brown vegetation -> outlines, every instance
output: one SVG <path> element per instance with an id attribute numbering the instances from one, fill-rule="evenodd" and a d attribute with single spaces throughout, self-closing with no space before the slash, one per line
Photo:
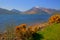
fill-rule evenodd
<path id="1" fill-rule="evenodd" d="M 35 33 L 39 30 L 39 27 L 35 26 L 33 26 L 35 27 L 31 26 L 27 28 L 26 25 L 27 24 L 22 24 L 18 26 L 16 26 L 16 36 L 19 37 L 20 37 L 20 39 L 24 40 L 28 39 Z"/>
<path id="2" fill-rule="evenodd" d="M 0 40 L 27 40 L 32 39 L 30 38 L 34 35 L 32 34 L 36 35 L 34 34 L 41 28 L 37 26 L 39 25 L 29 26 L 28 28 L 26 24 L 22 24 L 18 26 L 17 25 L 14 29 L 14 32 L 11 32 L 11 29 L 10 31 L 8 30 L 5 32 L 1 34 L 0 35 Z"/>
<path id="3" fill-rule="evenodd" d="M 54 15 L 49 18 L 49 22 L 50 24 L 53 23 L 60 23 L 60 14 L 56 14 Z"/>

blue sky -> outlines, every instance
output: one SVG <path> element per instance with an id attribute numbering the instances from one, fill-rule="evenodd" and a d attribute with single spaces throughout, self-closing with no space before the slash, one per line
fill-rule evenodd
<path id="1" fill-rule="evenodd" d="M 60 9 L 60 0 L 0 0 L 0 8 L 11 9 L 9 10 L 14 9 L 15 9 L 23 11 L 30 9 L 35 6 L 38 6 L 48 8 L 56 9 Z"/>

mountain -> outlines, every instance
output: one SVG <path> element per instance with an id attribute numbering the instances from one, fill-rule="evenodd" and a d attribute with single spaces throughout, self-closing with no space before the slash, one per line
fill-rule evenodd
<path id="1" fill-rule="evenodd" d="M 24 13 L 29 14 L 34 14 L 38 13 L 45 12 L 49 14 L 53 14 L 51 13 L 56 12 L 60 10 L 52 9 L 44 8 L 37 6 L 36 6 L 32 8 L 31 9 L 24 12 Z"/>
<path id="2" fill-rule="evenodd" d="M 9 10 L 1 8 L 0 9 L 0 14 L 18 14 L 16 13 L 20 14 L 21 12 L 17 10 Z"/>
<path id="3" fill-rule="evenodd" d="M 36 7 L 34 7 L 31 9 L 26 11 L 25 13 L 31 14 L 35 14 L 41 11 L 40 8 Z"/>
<path id="4" fill-rule="evenodd" d="M 15 9 L 9 10 L 1 8 L 0 9 L 0 14 L 40 14 L 45 13 L 52 14 L 54 12 L 60 12 L 60 10 L 52 9 L 44 8 L 37 6 L 36 6 L 32 8 L 31 9 L 24 12 L 22 12 L 18 10 Z"/>
<path id="5" fill-rule="evenodd" d="M 13 9 L 10 11 L 18 13 L 23 13 L 21 11 L 14 9 Z"/>

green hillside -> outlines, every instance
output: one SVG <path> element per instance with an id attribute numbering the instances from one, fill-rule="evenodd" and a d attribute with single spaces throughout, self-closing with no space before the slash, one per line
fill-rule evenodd
<path id="1" fill-rule="evenodd" d="M 60 24 L 54 24 L 52 25 L 51 25 L 38 32 L 38 33 L 43 35 L 44 38 L 41 40 L 60 40 Z"/>

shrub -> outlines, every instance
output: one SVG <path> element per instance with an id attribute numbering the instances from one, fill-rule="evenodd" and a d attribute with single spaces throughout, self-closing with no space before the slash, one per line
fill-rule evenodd
<path id="1" fill-rule="evenodd" d="M 31 26 L 27 28 L 26 24 L 22 24 L 18 26 L 16 26 L 16 31 L 15 32 L 17 37 L 18 37 L 23 40 L 27 40 L 31 39 L 32 40 L 33 33 L 34 34 L 41 28 L 36 26 Z"/>
<path id="2" fill-rule="evenodd" d="M 37 33 L 37 31 L 39 31 L 40 27 L 38 25 L 30 26 L 28 28 L 26 24 L 21 24 L 21 25 L 16 26 L 16 27 L 15 26 L 13 27 L 11 24 L 10 26 L 7 26 L 7 28 L 6 31 L 1 34 L 0 34 L 1 37 L 0 38 L 1 40 L 35 40 L 35 39 L 37 40 L 37 38 L 40 39 L 40 37 L 43 35 L 40 36 L 40 34 Z M 15 27 L 15 28 L 14 28 Z"/>
<path id="3" fill-rule="evenodd" d="M 60 23 L 60 14 L 54 14 L 56 15 L 52 15 L 49 19 L 49 23 Z"/>

